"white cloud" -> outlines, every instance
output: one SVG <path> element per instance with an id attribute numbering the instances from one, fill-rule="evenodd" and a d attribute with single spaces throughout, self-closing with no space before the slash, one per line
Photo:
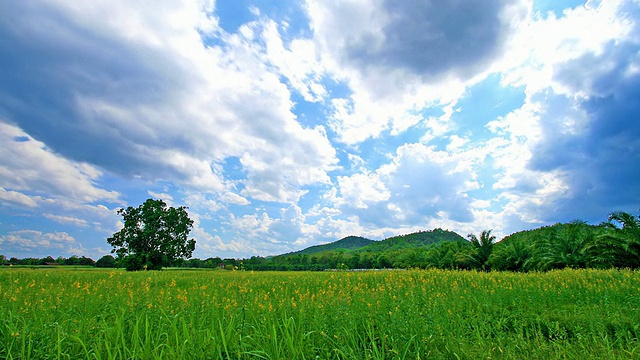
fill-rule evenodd
<path id="1" fill-rule="evenodd" d="M 377 174 L 371 173 L 359 173 L 349 176 L 342 176 L 337 179 L 340 196 L 335 201 L 335 205 L 340 206 L 349 206 L 361 209 L 367 209 L 371 203 L 376 203 L 389 200 L 391 194 Z"/>
<path id="2" fill-rule="evenodd" d="M 124 204 L 123 199 L 135 199 L 144 193 L 190 207 L 190 216 L 196 219 L 197 256 L 281 253 L 350 235 L 379 238 L 440 226 L 464 233 L 494 228 L 496 235 L 580 215 L 600 220 L 615 206 L 635 206 L 639 135 L 633 122 L 638 111 L 639 38 L 638 1 L 592 1 L 557 15 L 536 16 L 530 1 L 474 0 L 465 2 L 353 0 L 339 2 L 305 1 L 302 5 L 310 23 L 290 25 L 284 4 L 277 15 L 256 6 L 249 9 L 253 17 L 231 34 L 219 27 L 214 1 L 135 2 L 42 0 L 16 3 L 0 21 L 5 47 L 0 75 L 0 204 L 69 229 L 75 226 L 109 235 L 120 226 L 114 210 L 102 204 Z M 526 94 L 523 106 L 493 119 L 474 117 L 470 87 L 488 78 L 501 78 L 501 85 Z M 42 233 L 10 233 L 14 242 L 28 245 L 47 240 L 51 246 L 61 242 L 41 228 Z M 82 244 L 65 249 L 99 249 L 72 232 Z M 139 193 L 130 193 L 129 179 L 135 179 Z"/>
<path id="3" fill-rule="evenodd" d="M 502 56 L 504 46 L 512 30 L 524 16 L 523 2 L 490 1 L 448 2 L 429 1 L 400 3 L 382 0 L 327 2 L 308 0 L 306 6 L 324 67 L 334 78 L 347 84 L 352 93 L 348 98 L 332 99 L 331 128 L 338 134 L 340 141 L 349 144 L 356 144 L 388 130 L 393 134 L 399 134 L 424 120 L 416 114 L 425 108 L 450 106 L 463 94 L 466 86 L 478 82 L 485 76 L 492 62 Z"/>
<path id="4" fill-rule="evenodd" d="M 499 196 L 505 204 L 501 213 L 510 231 L 556 221 L 568 221 L 576 218 L 597 221 L 613 210 L 618 197 L 628 197 L 635 187 L 624 186 L 613 189 L 625 177 L 634 176 L 627 164 L 637 162 L 637 156 L 627 150 L 638 145 L 628 137 L 632 129 L 627 120 L 639 101 L 631 88 L 638 82 L 631 69 L 638 63 L 635 55 L 640 46 L 636 36 L 638 7 L 630 1 L 595 2 L 566 12 L 562 18 L 531 19 L 514 37 L 512 56 L 496 65 L 496 69 L 502 67 L 504 83 L 525 87 L 527 97 L 524 105 L 502 118 L 489 123 L 487 128 L 499 136 L 486 143 L 494 162 L 493 166 L 499 175 L 492 187 L 500 192 Z M 612 164 L 620 164 L 617 171 L 612 173 Z M 619 161 L 621 153 L 629 154 Z"/>
<path id="5" fill-rule="evenodd" d="M 24 22 L 5 24 L 14 36 L 12 44 L 28 38 L 21 46 L 40 55 L 30 59 L 30 66 L 37 69 L 48 68 L 50 72 L 22 79 L 24 83 L 32 82 L 40 87 L 39 93 L 50 94 L 56 109 L 47 104 L 32 107 L 29 111 L 37 121 L 27 124 L 28 115 L 17 110 L 13 119 L 22 125 L 30 124 L 28 132 L 36 128 L 43 143 L 68 158 L 92 163 L 121 176 L 136 176 L 149 181 L 173 181 L 192 189 L 213 193 L 225 191 L 226 186 L 217 165 L 230 156 L 250 158 L 246 163 L 247 182 L 244 194 L 261 200 L 287 202 L 295 201 L 303 192 L 299 187 L 319 182 L 328 182 L 328 173 L 336 164 L 335 152 L 322 127 L 305 128 L 300 125 L 291 111 L 290 91 L 277 76 L 282 74 L 309 96 L 322 96 L 322 91 L 312 70 L 315 66 L 312 56 L 297 62 L 297 55 L 305 54 L 309 47 L 304 41 L 294 42 L 285 50 L 271 21 L 249 23 L 243 26 L 238 34 L 228 34 L 217 27 L 215 18 L 203 11 L 203 3 L 189 1 L 160 4 L 155 2 L 113 3 L 100 1 L 89 6 L 64 2 L 48 3 L 45 11 L 25 5 L 14 8 Z M 44 33 L 26 25 L 44 18 L 51 24 L 51 31 Z M 47 56 L 55 49 L 37 44 L 54 43 L 65 50 L 62 58 Z M 269 41 L 269 49 L 255 42 L 257 34 L 263 34 Z M 62 132 L 72 128 L 78 136 L 71 141 L 62 141 L 68 135 Z M 4 95 L 18 103 L 29 102 L 5 91 Z M 21 73 L 21 67 L 5 71 Z M 56 13 L 56 17 L 46 18 L 49 13 Z M 66 88 L 67 92 L 57 92 L 60 87 Z M 277 57 L 280 52 L 286 55 L 284 59 Z M 38 58 L 48 58 L 46 65 Z"/>
<path id="6" fill-rule="evenodd" d="M 223 194 L 222 193 L 221 200 L 222 201 L 226 203 L 240 205 L 249 205 L 250 201 L 243 197 L 239 195 L 232 192 L 227 192 Z"/>
<path id="7" fill-rule="evenodd" d="M 64 216 L 52 214 L 45 213 L 43 216 L 44 217 L 62 224 L 70 224 L 81 227 L 87 227 L 88 225 L 87 221 L 83 219 L 78 218 L 69 216 Z"/>
<path id="8" fill-rule="evenodd" d="M 256 249 L 249 243 L 245 241 L 238 241 L 234 240 L 230 241 L 223 241 L 219 235 L 213 235 L 210 229 L 205 228 L 202 223 L 199 214 L 195 213 L 190 213 L 190 218 L 194 221 L 193 228 L 189 236 L 191 238 L 196 239 L 196 249 L 193 255 L 194 257 L 203 258 L 211 257 L 211 254 L 217 254 L 216 256 L 241 258 L 246 254 L 256 253 Z"/>
<path id="9" fill-rule="evenodd" d="M 529 94 L 543 90 L 550 86 L 557 92 L 564 93 L 563 85 L 553 82 L 554 66 L 579 57 L 586 53 L 601 53 L 608 42 L 625 37 L 629 31 L 631 23 L 628 18 L 619 16 L 619 9 L 628 2 L 624 0 L 590 2 L 585 6 L 565 11 L 563 16 L 559 18 L 553 15 L 545 18 L 535 18 L 530 13 L 527 21 L 521 22 L 509 43 L 509 53 L 501 61 L 494 64 L 493 70 L 504 72 L 504 82 L 515 86 L 526 85 Z"/>
<path id="10" fill-rule="evenodd" d="M 303 39 L 294 39 L 289 44 L 285 45 L 279 34 L 278 26 L 275 22 L 266 20 L 262 36 L 266 44 L 266 55 L 269 61 L 277 70 L 281 74 L 287 78 L 293 89 L 299 92 L 306 101 L 313 102 L 321 101 L 328 95 L 327 91 L 320 81 L 324 72 L 323 66 L 319 61 L 319 57 L 316 53 L 316 49 L 315 45 L 311 40 Z"/>
<path id="11" fill-rule="evenodd" d="M 328 193 L 326 200 L 341 210 L 344 216 L 356 216 L 369 232 L 376 228 L 389 230 L 394 228 L 407 230 L 422 226 L 434 219 L 445 222 L 450 219 L 459 223 L 472 222 L 471 201 L 466 192 L 479 188 L 473 167 L 484 159 L 483 152 L 473 149 L 458 153 L 450 153 L 436 150 L 423 144 L 415 143 L 404 145 L 398 148 L 391 162 L 384 164 L 374 172 L 355 174 L 338 178 L 338 189 Z"/>
<path id="12" fill-rule="evenodd" d="M 54 198 L 65 198 L 80 202 L 93 202 L 98 201 L 119 202 L 119 193 L 115 191 L 110 191 L 97 187 L 95 183 L 102 176 L 102 172 L 95 167 L 85 163 L 80 163 L 68 160 L 50 151 L 44 143 L 36 140 L 17 126 L 8 124 L 0 121 L 0 182 L 4 187 L 3 192 L 5 200 L 10 198 L 31 207 L 35 205 L 36 199 L 31 194 L 39 194 Z"/>
<path id="13" fill-rule="evenodd" d="M 172 195 L 167 193 L 167 192 L 160 193 L 149 190 L 147 190 L 147 193 L 155 199 L 159 199 L 164 201 L 168 206 L 173 206 L 173 197 Z"/>
<path id="14" fill-rule="evenodd" d="M 211 213 L 212 214 L 224 208 L 223 205 L 202 193 L 196 192 L 190 192 L 184 195 L 184 202 L 191 212 L 197 213 L 200 217 L 207 218 L 211 217 Z"/>
<path id="15" fill-rule="evenodd" d="M 38 200 L 37 196 L 36 198 L 26 195 L 20 192 L 12 191 L 8 191 L 4 188 L 0 188 L 0 200 L 4 203 L 9 206 L 14 205 L 30 207 L 32 208 L 37 206 Z"/>
<path id="16" fill-rule="evenodd" d="M 36 257 L 40 258 L 56 254 L 56 256 L 84 255 L 86 253 L 82 245 L 71 236 L 64 232 L 55 232 L 45 233 L 34 230 L 21 230 L 12 232 L 0 236 L 0 247 L 8 253 L 18 253 L 25 254 L 26 257 Z"/>

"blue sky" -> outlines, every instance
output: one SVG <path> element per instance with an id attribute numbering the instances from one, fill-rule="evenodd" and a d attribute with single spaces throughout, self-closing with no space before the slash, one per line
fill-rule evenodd
<path id="1" fill-rule="evenodd" d="M 284 253 L 354 235 L 375 239 L 439 227 L 465 235 L 491 228 L 498 237 L 544 225 L 579 219 L 598 224 L 612 211 L 638 212 L 640 205 L 640 5 L 638 1 L 473 0 L 463 2 L 364 0 L 332 1 L 112 1 L 27 0 L 1 5 L 0 27 L 0 253 L 8 257 L 89 256 L 96 259 L 111 251 L 105 239 L 122 227 L 117 208 L 138 205 L 150 197 L 163 199 L 172 206 L 186 205 L 194 222 L 195 257 L 244 257 Z"/>

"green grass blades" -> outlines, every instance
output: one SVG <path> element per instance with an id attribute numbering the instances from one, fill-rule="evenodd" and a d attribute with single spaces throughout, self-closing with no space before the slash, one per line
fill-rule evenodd
<path id="1" fill-rule="evenodd" d="M 487 359 L 632 359 L 640 357 L 638 338 L 640 331 L 640 272 L 604 270 L 569 270 L 522 274 L 430 270 L 420 271 L 308 272 L 178 271 L 125 272 L 120 270 L 41 269 L 5 268 L 0 270 L 0 358 L 13 359 Z"/>

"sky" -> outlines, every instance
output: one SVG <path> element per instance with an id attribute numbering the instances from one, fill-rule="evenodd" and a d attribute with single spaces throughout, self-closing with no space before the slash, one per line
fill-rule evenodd
<path id="1" fill-rule="evenodd" d="M 615 210 L 639 214 L 640 202 L 640 1 L 512 0 L 423 1 L 361 0 L 139 0 L 25 0 L 0 3 L 0 253 L 8 257 L 85 256 L 97 259 L 111 251 L 106 239 L 123 226 L 117 209 L 141 204 L 148 198 L 161 199 L 171 206 L 186 206 L 194 225 L 190 235 L 197 242 L 193 257 L 243 258 L 281 254 L 355 235 L 377 240 L 392 236 L 437 228 L 452 230 L 464 236 L 490 228 L 499 239 L 514 232 L 577 219 L 597 224 Z"/>

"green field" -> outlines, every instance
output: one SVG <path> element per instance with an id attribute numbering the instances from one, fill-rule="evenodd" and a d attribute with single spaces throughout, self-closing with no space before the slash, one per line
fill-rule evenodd
<path id="1" fill-rule="evenodd" d="M 0 359 L 216 359 L 221 358 L 314 359 L 626 359 L 640 358 L 638 339 L 640 332 L 640 272 L 613 270 L 566 270 L 543 273 L 489 273 L 433 270 L 423 271 L 313 272 L 166 271 L 129 273 L 119 270 L 90 270 L 55 268 L 0 268 Z"/>

